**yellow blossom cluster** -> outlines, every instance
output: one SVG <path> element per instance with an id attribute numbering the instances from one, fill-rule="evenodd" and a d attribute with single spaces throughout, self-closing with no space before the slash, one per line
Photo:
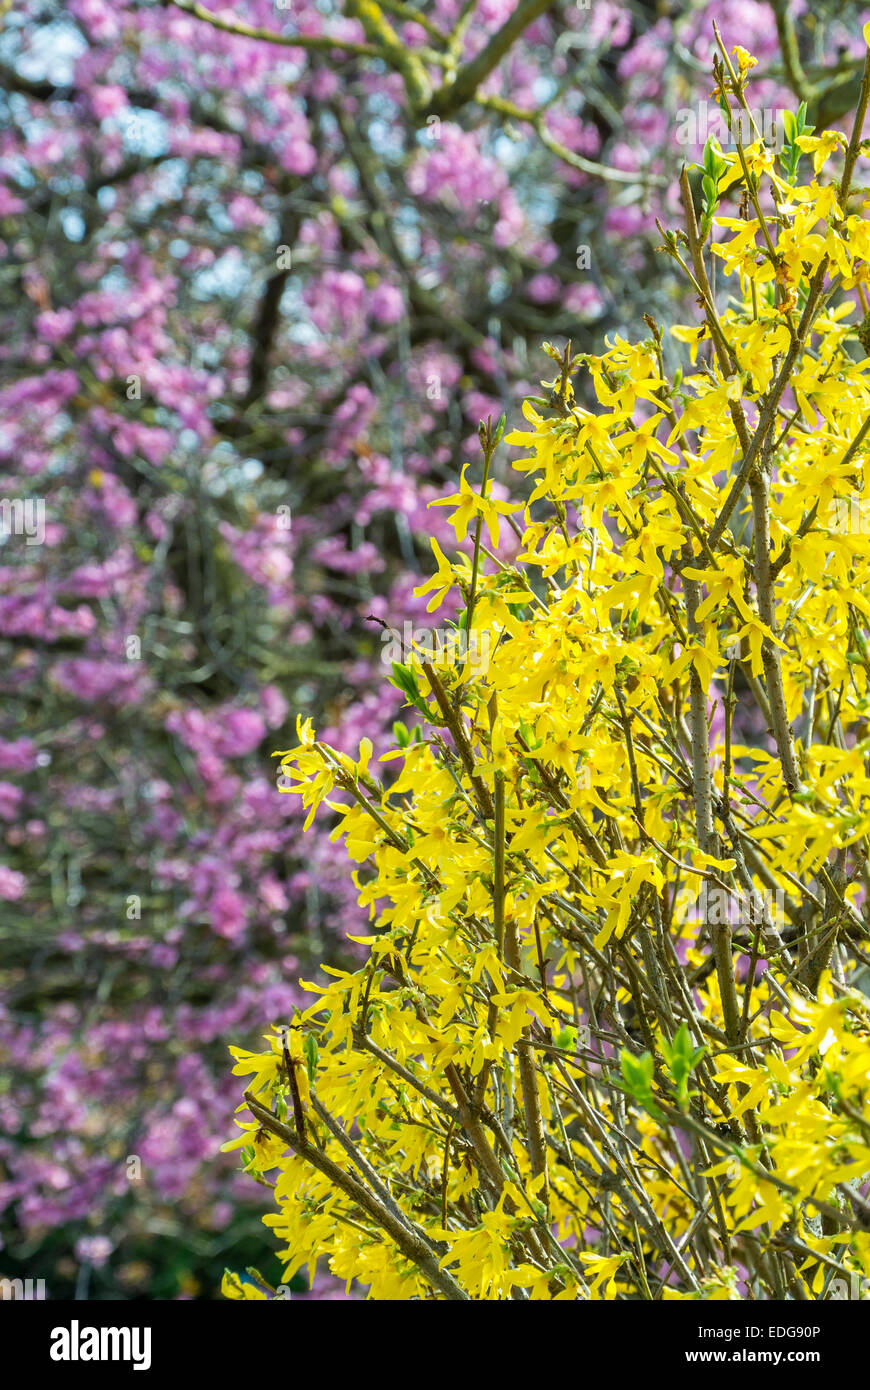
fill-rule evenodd
<path id="1" fill-rule="evenodd" d="M 870 362 L 866 350 L 870 220 L 855 175 L 862 139 L 809 131 L 799 111 L 779 156 L 758 143 L 704 154 L 704 215 L 684 174 L 685 231 L 665 233 L 663 250 L 681 269 L 699 306 L 698 323 L 666 333 L 650 318 L 642 341 L 612 340 L 600 356 L 551 351 L 558 371 L 514 433 L 483 427 L 484 483 L 476 489 L 465 470 L 451 520 L 469 554 L 454 561 L 433 544 L 437 572 L 421 589 L 434 609 L 456 589 L 486 662 L 440 666 L 413 656 L 395 677 L 423 722 L 375 767 L 367 739 L 356 760 L 327 747 L 301 722 L 298 747 L 279 756 L 287 784 L 309 812 L 333 817 L 371 923 L 359 969 L 324 968 L 308 1009 L 269 1036 L 264 1053 L 234 1051 L 236 1075 L 249 1076 L 239 1140 L 247 1170 L 274 1185 L 273 1227 L 286 1280 L 320 1262 L 378 1299 L 827 1298 L 834 1280 L 870 1281 L 870 1032 L 867 904 L 870 821 L 870 549 L 865 472 L 870 430 Z M 527 483 L 524 515 L 492 496 L 491 461 L 505 445 L 520 451 L 513 466 Z M 742 106 L 750 56 L 722 54 L 716 83 Z M 228 1297 L 267 1297 L 266 1289 L 227 1278 Z M 727 289 L 712 290 L 714 260 Z"/>

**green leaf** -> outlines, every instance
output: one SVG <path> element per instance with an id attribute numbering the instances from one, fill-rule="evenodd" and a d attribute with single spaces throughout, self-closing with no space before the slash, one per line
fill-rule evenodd
<path id="1" fill-rule="evenodd" d="M 798 124 L 797 119 L 794 113 L 785 109 L 782 113 L 783 129 L 786 143 L 789 145 L 794 145 L 798 130 Z"/>
<path id="2" fill-rule="evenodd" d="M 653 1059 L 650 1053 L 646 1052 L 637 1057 L 623 1049 L 621 1053 L 621 1067 L 623 1078 L 634 1094 L 641 1092 L 646 1093 L 649 1089 L 653 1074 Z"/>
<path id="3" fill-rule="evenodd" d="M 319 1053 L 317 1040 L 313 1033 L 306 1033 L 304 1040 L 304 1051 L 306 1062 L 309 1082 L 313 1084 L 315 1078 Z"/>
<path id="4" fill-rule="evenodd" d="M 409 702 L 424 714 L 429 715 L 429 711 L 418 685 L 416 675 L 412 669 L 400 663 L 393 662 L 392 667 L 392 683 L 405 694 Z"/>
<path id="5" fill-rule="evenodd" d="M 712 179 L 715 187 L 718 180 L 728 167 L 728 162 L 723 156 L 720 145 L 714 136 L 710 136 L 705 144 L 702 166 L 705 172 L 705 176 Z"/>
<path id="6" fill-rule="evenodd" d="M 392 662 L 393 683 L 412 699 L 419 697 L 420 693 L 416 676 L 412 669 L 400 663 Z"/>

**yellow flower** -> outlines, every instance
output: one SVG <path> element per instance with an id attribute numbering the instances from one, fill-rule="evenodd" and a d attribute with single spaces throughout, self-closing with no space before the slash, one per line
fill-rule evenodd
<path id="1" fill-rule="evenodd" d="M 617 1285 L 616 1275 L 629 1257 L 628 1253 L 610 1257 L 603 1256 L 593 1253 L 580 1252 L 577 1257 L 586 1267 L 587 1271 L 591 1277 L 590 1290 L 593 1296 L 603 1283 L 605 1284 L 604 1295 L 605 1300 L 615 1298 Z"/>
<path id="2" fill-rule="evenodd" d="M 250 1278 L 243 1280 L 237 1273 L 225 1270 L 221 1284 L 221 1292 L 223 1296 L 231 1300 L 254 1301 L 267 1300 L 267 1293 L 255 1284 Z"/>
<path id="3" fill-rule="evenodd" d="M 758 60 L 742 47 L 738 45 L 731 49 L 731 55 L 738 57 L 739 73 L 742 76 L 757 65 Z"/>
<path id="4" fill-rule="evenodd" d="M 729 603 L 733 604 L 745 622 L 752 623 L 754 615 L 746 603 L 744 596 L 745 574 L 743 563 L 738 557 L 723 557 L 717 570 L 687 567 L 682 571 L 685 577 L 704 584 L 707 590 L 707 597 L 697 606 L 696 619 L 702 623 L 713 611 L 726 608 Z"/>
<path id="5" fill-rule="evenodd" d="M 430 542 L 437 564 L 437 573 L 424 583 L 414 589 L 414 597 L 420 597 L 428 593 L 433 593 L 432 597 L 427 605 L 427 611 L 431 612 L 440 606 L 446 596 L 454 587 L 457 575 L 462 570 L 457 570 L 445 557 L 438 543 L 434 538 L 430 538 Z"/>
<path id="6" fill-rule="evenodd" d="M 471 521 L 478 516 L 482 518 L 487 528 L 493 549 L 497 548 L 499 537 L 499 515 L 508 515 L 521 509 L 521 504 L 504 502 L 476 493 L 466 481 L 467 463 L 462 470 L 459 493 L 433 501 L 430 506 L 439 506 L 455 505 L 456 509 L 449 521 L 454 528 L 458 543 L 464 539 Z M 491 483 L 486 490 L 491 491 Z"/>
<path id="7" fill-rule="evenodd" d="M 366 927 L 351 938 L 354 955 L 301 984 L 310 1005 L 289 1029 L 273 1029 L 262 1053 L 232 1048 L 234 1071 L 293 1132 L 302 1105 L 305 1141 L 287 1148 L 240 1106 L 232 1148 L 255 1179 L 274 1172 L 274 1210 L 266 1217 L 286 1279 L 321 1265 L 376 1300 L 737 1299 L 820 1295 L 833 1258 L 850 1275 L 870 1276 L 870 1238 L 853 1212 L 869 1171 L 870 1005 L 860 991 L 861 871 L 870 829 L 870 491 L 865 482 L 870 369 L 857 287 L 870 251 L 867 206 L 843 218 L 834 183 L 787 186 L 758 142 L 746 152 L 768 217 L 716 218 L 714 254 L 738 276 L 712 327 L 701 304 L 695 322 L 671 330 L 680 370 L 658 366 L 658 324 L 581 357 L 583 403 L 546 417 L 529 402 L 523 429 L 509 436 L 527 509 L 516 560 L 477 566 L 474 624 L 493 638 L 486 663 L 454 663 L 438 703 L 420 675 L 422 730 L 372 767 L 372 739 L 362 738 L 357 758 L 319 743 L 309 720 L 298 722 L 298 747 L 279 754 L 287 790 L 343 844 Z M 492 543 L 511 504 L 476 495 L 463 471 L 451 518 L 459 542 L 485 524 Z M 416 589 L 435 608 L 447 595 L 468 604 L 470 559 L 450 563 L 434 541 L 435 573 Z M 840 138 L 825 132 L 805 146 L 820 169 Z M 706 1171 L 686 1174 L 688 1118 Z M 223 1285 L 229 1298 L 268 1296 L 235 1276 Z M 803 1243 L 799 1265 L 784 1257 L 783 1232 Z M 720 191 L 743 176 L 734 158 L 718 179 Z M 813 1233 L 820 1202 L 836 1233 Z M 749 437 L 756 466 L 740 488 Z M 697 352 L 713 331 L 726 350 Z M 798 304 L 812 320 L 796 337 Z M 742 81 L 752 61 L 735 49 Z M 742 1268 L 724 1263 L 729 1243 Z"/>
<path id="8" fill-rule="evenodd" d="M 837 148 L 845 148 L 845 137 L 838 131 L 827 130 L 817 135 L 803 135 L 797 137 L 796 143 L 803 152 L 813 154 L 813 168 L 816 176 Z"/>

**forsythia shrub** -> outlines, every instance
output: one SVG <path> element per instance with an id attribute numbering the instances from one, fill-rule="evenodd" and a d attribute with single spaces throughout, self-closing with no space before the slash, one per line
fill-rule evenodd
<path id="1" fill-rule="evenodd" d="M 281 766 L 310 813 L 332 808 L 373 922 L 362 967 L 307 986 L 315 1002 L 253 1055 L 234 1049 L 236 1075 L 250 1076 L 239 1139 L 247 1171 L 274 1186 L 285 1279 L 319 1260 L 378 1299 L 799 1298 L 842 1296 L 870 1278 L 870 1011 L 859 986 L 865 969 L 870 803 L 870 534 L 865 462 L 870 418 L 869 224 L 851 196 L 870 81 L 866 73 L 852 141 L 806 128 L 804 110 L 789 114 L 779 155 L 757 141 L 725 153 L 708 143 L 696 209 L 688 174 L 682 177 L 686 232 L 664 234 L 663 251 L 681 265 L 699 305 L 699 325 L 671 329 L 691 355 L 691 374 L 667 371 L 660 326 L 636 345 L 618 338 L 602 356 L 562 354 L 548 395 L 526 403 L 528 428 L 508 436 L 533 484 L 521 530 L 514 505 L 493 500 L 491 470 L 502 427 L 482 426 L 483 482 L 448 499 L 470 555 L 453 563 L 437 548 L 430 609 L 457 585 L 465 600 L 452 657 L 421 649 L 393 674 L 424 722 L 413 734 L 400 725 L 386 786 L 373 772 L 365 739 L 357 761 L 318 742 L 308 722 Z M 714 69 L 720 98 L 745 110 L 750 55 L 723 52 Z M 224 1280 L 229 1297 L 268 1297 L 275 1291 L 257 1274 Z M 522 540 L 515 561 L 497 558 L 498 530 L 508 524 Z M 589 372 L 598 409 L 582 409 L 573 392 L 577 371 Z M 714 263 L 734 295 L 720 312 L 711 283 Z M 812 156 L 813 177 L 799 182 L 800 156 Z M 744 738 L 755 711 L 765 734 Z"/>

